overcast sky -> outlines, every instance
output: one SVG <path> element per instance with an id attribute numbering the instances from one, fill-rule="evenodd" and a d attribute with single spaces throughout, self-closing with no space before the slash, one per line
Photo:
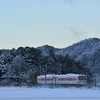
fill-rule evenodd
<path id="1" fill-rule="evenodd" d="M 100 0 L 0 0 L 0 49 L 7 49 L 16 48 L 21 46 L 26 47 L 24 46 L 36 47 L 48 44 L 58 48 L 61 48 L 66 47 L 83 39 L 95 37 L 100 38 Z"/>

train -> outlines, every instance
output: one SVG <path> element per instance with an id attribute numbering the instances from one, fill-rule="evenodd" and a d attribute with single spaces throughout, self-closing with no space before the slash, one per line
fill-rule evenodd
<path id="1" fill-rule="evenodd" d="M 49 84 L 53 85 L 57 84 L 58 85 L 62 85 L 66 84 L 67 86 L 67 84 L 72 85 L 86 85 L 87 83 L 87 76 L 83 74 L 64 74 L 60 75 L 50 74 L 46 74 L 48 75 L 43 75 L 37 76 L 37 83 L 42 85 L 43 84 L 47 84 L 51 85 Z"/>

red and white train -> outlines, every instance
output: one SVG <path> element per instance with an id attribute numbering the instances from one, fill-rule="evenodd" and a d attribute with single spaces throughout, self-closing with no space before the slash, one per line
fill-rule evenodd
<path id="1" fill-rule="evenodd" d="M 87 76 L 82 74 L 70 74 L 58 75 L 52 74 L 48 74 L 46 75 L 41 75 L 37 77 L 37 83 L 40 84 L 79 84 L 83 85 L 87 84 Z"/>

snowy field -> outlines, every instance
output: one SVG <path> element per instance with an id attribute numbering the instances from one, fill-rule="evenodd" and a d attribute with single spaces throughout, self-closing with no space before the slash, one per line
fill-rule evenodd
<path id="1" fill-rule="evenodd" d="M 87 87 L 83 88 L 84 87 L 78 88 L 73 87 L 59 88 L 53 88 L 37 87 L 38 88 L 33 87 L 27 88 L 29 87 L 0 87 L 0 100 L 100 100 L 100 88 L 85 88 Z"/>

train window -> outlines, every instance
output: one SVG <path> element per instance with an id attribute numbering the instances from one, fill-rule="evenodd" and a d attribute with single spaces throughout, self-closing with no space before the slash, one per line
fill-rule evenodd
<path id="1" fill-rule="evenodd" d="M 41 81 L 45 81 L 45 79 L 41 79 Z"/>
<path id="2" fill-rule="evenodd" d="M 81 80 L 82 80 L 82 76 L 79 76 L 78 79 Z"/>
<path id="3" fill-rule="evenodd" d="M 81 80 L 86 80 L 86 77 L 84 76 L 79 76 L 78 79 Z"/>
<path id="4" fill-rule="evenodd" d="M 48 81 L 49 81 L 49 79 L 45 79 Z"/>
<path id="5" fill-rule="evenodd" d="M 47 81 L 51 81 L 53 79 L 46 79 Z"/>
<path id="6" fill-rule="evenodd" d="M 63 78 L 61 78 L 61 81 L 63 81 Z"/>
<path id="7" fill-rule="evenodd" d="M 67 79 L 65 78 L 60 78 L 59 80 L 61 81 L 65 81 Z"/>
<path id="8" fill-rule="evenodd" d="M 44 79 L 37 79 L 40 81 L 44 81 Z"/>
<path id="9" fill-rule="evenodd" d="M 64 81 L 66 81 L 66 78 L 64 78 Z"/>
<path id="10" fill-rule="evenodd" d="M 75 79 L 77 78 L 73 78 L 73 81 L 77 80 Z"/>
<path id="11" fill-rule="evenodd" d="M 59 82 L 61 79 L 62 78 L 59 78 Z"/>
<path id="12" fill-rule="evenodd" d="M 68 78 L 68 81 L 72 81 L 72 78 Z"/>
<path id="13" fill-rule="evenodd" d="M 83 76 L 83 80 L 86 80 L 86 78 L 87 77 Z"/>

